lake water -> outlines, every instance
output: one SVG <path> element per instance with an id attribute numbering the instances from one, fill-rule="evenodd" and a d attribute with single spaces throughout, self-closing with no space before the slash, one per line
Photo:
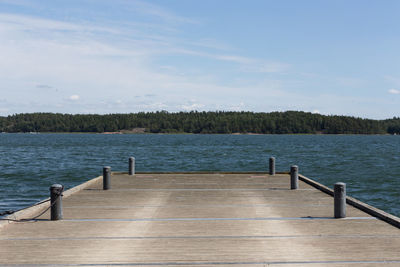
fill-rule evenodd
<path id="1" fill-rule="evenodd" d="M 60 183 L 69 188 L 102 174 L 102 166 L 110 165 L 113 171 L 127 171 L 128 158 L 133 155 L 136 159 L 136 171 L 268 171 L 268 157 L 276 156 L 277 171 L 289 171 L 290 165 L 295 164 L 299 165 L 299 172 L 327 186 L 332 188 L 334 183 L 339 181 L 347 183 L 347 191 L 349 195 L 400 217 L 400 136 L 329 135 L 146 135 L 56 134 L 0 134 L 0 211 L 11 210 L 22 208 L 48 197 L 48 187 L 54 183 Z"/>

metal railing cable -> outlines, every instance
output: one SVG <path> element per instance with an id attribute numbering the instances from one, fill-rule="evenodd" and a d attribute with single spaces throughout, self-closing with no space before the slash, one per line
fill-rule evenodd
<path id="1" fill-rule="evenodd" d="M 31 221 L 35 220 L 41 216 L 48 211 L 51 207 L 55 205 L 59 199 L 58 197 L 57 197 L 55 201 L 49 205 L 46 209 L 39 214 L 31 218 L 21 219 L 4 218 L 0 218 L 0 220 L 6 221 L 21 222 Z M 10 210 L 6 211 L 0 213 L 0 216 L 9 215 L 13 214 L 19 211 L 29 208 L 34 207 L 39 205 L 50 201 L 51 200 L 50 198 L 45 200 L 44 200 L 34 204 L 28 207 L 13 211 Z M 64 188 L 63 186 L 59 192 L 58 192 L 57 196 L 64 196 L 62 194 Z"/>

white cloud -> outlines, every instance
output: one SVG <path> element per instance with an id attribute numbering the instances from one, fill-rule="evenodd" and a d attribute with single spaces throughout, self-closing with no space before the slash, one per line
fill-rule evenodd
<path id="1" fill-rule="evenodd" d="M 53 89 L 53 87 L 45 84 L 38 84 L 37 83 L 36 88 L 41 89 Z"/>
<path id="2" fill-rule="evenodd" d="M 236 105 L 232 105 L 230 106 L 226 109 L 223 110 L 234 111 L 241 111 L 245 110 L 245 104 L 242 102 L 240 102 L 240 103 Z"/>
<path id="3" fill-rule="evenodd" d="M 322 113 L 318 110 L 316 109 L 311 112 L 311 113 L 315 114 L 319 114 Z"/>
<path id="4" fill-rule="evenodd" d="M 291 65 L 286 63 L 280 62 L 275 62 L 265 61 L 258 59 L 247 57 L 232 55 L 209 55 L 218 60 L 234 62 L 240 64 L 241 64 L 242 70 L 249 72 L 270 73 L 274 73 L 283 72 L 289 69 Z"/>
<path id="5" fill-rule="evenodd" d="M 190 18 L 179 16 L 170 11 L 165 8 L 161 7 L 158 5 L 152 4 L 147 2 L 141 1 L 135 0 L 137 1 L 131 1 L 129 7 L 134 9 L 138 9 L 143 13 L 153 16 L 168 22 L 179 23 L 190 23 L 195 24 L 199 23 L 197 20 Z"/>
<path id="6" fill-rule="evenodd" d="M 69 14 L 73 17 L 52 15 L 66 20 L 60 20 L 22 15 L 0 13 L 0 91 L 8 102 L 2 105 L 1 113 L 8 114 L 24 112 L 47 111 L 69 113 L 104 113 L 150 111 L 165 109 L 169 111 L 196 110 L 237 110 L 270 111 L 291 109 L 312 110 L 317 107 L 311 103 L 324 103 L 324 113 L 338 113 L 345 109 L 357 113 L 360 106 L 358 98 L 349 100 L 344 97 L 322 97 L 323 92 L 317 92 L 311 97 L 308 90 L 299 91 L 309 85 L 315 75 L 298 73 L 285 79 L 275 75 L 292 71 L 292 65 L 286 62 L 272 61 L 267 58 L 248 57 L 245 52 L 204 35 L 186 34 L 187 28 L 193 33 L 199 25 L 197 21 L 176 15 L 172 12 L 159 6 L 139 1 L 87 1 L 88 5 L 95 3 L 101 7 L 91 11 L 69 12 L 63 9 L 62 14 Z M 112 19 L 103 6 L 115 5 L 121 14 L 120 19 Z M 398 81 L 392 77 L 386 77 L 387 81 Z M 358 83 L 352 80 L 344 80 L 345 83 Z M 61 10 L 54 7 L 46 12 Z M 40 7 L 32 13 L 40 14 Z M 369 107 L 365 114 L 373 114 Z M 388 86 L 397 88 L 396 83 Z M 105 16 L 97 16 L 98 12 Z M 30 101 L 36 101 L 33 106 Z"/>
<path id="7" fill-rule="evenodd" d="M 0 22 L 2 26 L 2 31 L 8 31 L 6 30 L 17 31 L 25 31 L 29 30 L 32 35 L 38 34 L 39 32 L 42 33 L 54 31 L 53 34 L 60 36 L 60 32 L 63 31 L 72 33 L 76 33 L 99 32 L 103 33 L 106 32 L 115 34 L 119 32 L 112 28 L 108 27 L 98 26 L 87 24 L 79 24 L 49 19 L 35 17 L 31 16 L 0 13 Z"/>
<path id="8" fill-rule="evenodd" d="M 179 107 L 185 111 L 189 111 L 198 110 L 204 107 L 205 105 L 197 103 L 193 103 L 193 104 L 186 105 L 182 105 Z"/>
<path id="9" fill-rule="evenodd" d="M 129 99 L 143 92 L 151 92 L 151 95 L 159 95 L 167 99 L 174 98 L 179 94 L 198 94 L 202 92 L 217 95 L 224 93 L 242 93 L 247 89 L 240 86 L 224 85 L 224 81 L 218 85 L 212 71 L 205 69 L 198 72 L 182 73 L 179 67 L 166 70 L 160 70 L 159 65 L 153 63 L 159 54 L 177 53 L 183 55 L 238 63 L 240 68 L 258 72 L 274 72 L 282 70 L 282 63 L 266 63 L 261 60 L 235 55 L 220 55 L 200 50 L 195 50 L 180 46 L 181 39 L 171 38 L 161 34 L 157 36 L 150 36 L 135 30 L 129 30 L 115 26 L 117 28 L 105 27 L 88 23 L 73 23 L 28 16 L 4 14 L 0 14 L 0 78 L 3 82 L 0 86 L 0 90 L 11 87 L 16 88 L 15 92 L 10 92 L 8 96 L 11 100 L 21 101 L 20 95 L 24 95 L 27 101 L 32 98 L 20 81 L 44 80 L 50 84 L 58 85 L 52 88 L 63 88 L 64 93 L 73 95 L 73 88 L 87 88 L 79 94 L 91 101 L 95 102 L 102 98 Z M 58 95 L 54 94 L 43 98 L 42 102 L 55 101 Z M 37 84 L 37 88 L 44 89 L 47 84 Z M 154 108 L 162 106 L 151 104 Z M 170 18 L 176 22 L 181 20 Z"/>
<path id="10" fill-rule="evenodd" d="M 387 91 L 391 94 L 400 94 L 400 90 L 395 89 L 391 89 Z"/>
<path id="11" fill-rule="evenodd" d="M 254 62 L 254 60 L 250 58 L 241 56 L 227 55 L 215 55 L 214 57 L 219 60 L 228 61 L 234 62 L 242 64 L 250 64 Z"/>
<path id="12" fill-rule="evenodd" d="M 74 101 L 76 101 L 80 99 L 80 96 L 75 94 L 76 95 L 71 95 L 69 98 L 69 100 Z"/>

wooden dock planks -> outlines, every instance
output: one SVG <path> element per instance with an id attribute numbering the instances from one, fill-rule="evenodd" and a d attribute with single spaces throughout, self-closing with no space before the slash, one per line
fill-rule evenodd
<path id="1" fill-rule="evenodd" d="M 63 199 L 64 221 L 50 221 L 48 212 L 35 222 L 13 223 L 0 228 L 0 264 L 17 265 L 85 265 L 96 266 L 115 265 L 137 266 L 142 265 L 211 266 L 281 265 L 298 266 L 374 266 L 385 263 L 389 266 L 400 266 L 400 230 L 353 207 L 347 206 L 347 219 L 333 219 L 333 198 L 301 181 L 299 190 L 290 190 L 290 179 L 288 174 L 267 175 L 258 173 L 232 174 L 174 174 L 138 174 L 131 176 L 124 174 L 113 174 L 111 178 L 111 190 L 102 190 L 101 179 L 94 180 Z"/>

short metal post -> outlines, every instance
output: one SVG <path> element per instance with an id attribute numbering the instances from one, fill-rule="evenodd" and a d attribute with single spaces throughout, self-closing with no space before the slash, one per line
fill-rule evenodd
<path id="1" fill-rule="evenodd" d="M 292 165 L 290 169 L 291 181 L 291 187 L 292 191 L 294 189 L 298 189 L 298 166 L 296 165 Z"/>
<path id="2" fill-rule="evenodd" d="M 135 159 L 134 157 L 130 157 L 129 160 L 129 175 L 134 175 L 135 173 Z"/>
<path id="3" fill-rule="evenodd" d="M 63 186 L 59 184 L 54 184 L 49 188 L 50 192 L 50 196 L 51 214 L 51 220 L 60 220 L 63 218 L 62 205 L 62 198 Z"/>
<path id="4" fill-rule="evenodd" d="M 103 168 L 103 190 L 107 190 L 111 188 L 110 180 L 111 168 L 112 167 L 106 166 L 104 167 Z"/>
<path id="5" fill-rule="evenodd" d="M 337 218 L 345 218 L 346 216 L 346 184 L 341 182 L 339 182 L 334 185 L 334 217 Z"/>
<path id="6" fill-rule="evenodd" d="M 275 175 L 275 157 L 270 157 L 269 160 L 269 174 L 271 175 Z"/>

